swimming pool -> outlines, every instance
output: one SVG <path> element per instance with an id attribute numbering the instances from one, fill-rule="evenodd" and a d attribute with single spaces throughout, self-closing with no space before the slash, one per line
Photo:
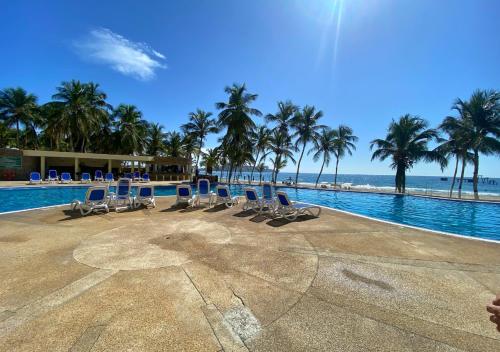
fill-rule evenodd
<path id="1" fill-rule="evenodd" d="M 320 190 L 285 188 L 279 188 L 286 191 L 291 199 L 320 205 L 392 222 L 445 232 L 473 237 L 496 240 L 500 240 L 500 204 L 455 201 L 434 199 L 421 197 L 370 193 L 346 192 L 339 192 Z M 51 186 L 47 187 L 28 187 L 0 188 L 0 213 L 69 203 L 74 199 L 83 199 L 88 186 L 58 187 Z M 169 196 L 175 194 L 175 186 L 155 186 L 155 192 L 156 196 Z M 243 187 L 234 185 L 230 187 L 234 195 L 242 195 Z"/>

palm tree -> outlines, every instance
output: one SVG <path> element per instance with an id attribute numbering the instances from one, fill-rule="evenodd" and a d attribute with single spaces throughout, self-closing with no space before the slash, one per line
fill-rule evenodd
<path id="1" fill-rule="evenodd" d="M 262 174 L 266 168 L 265 164 L 262 162 L 258 164 L 256 169 L 259 174 L 259 185 L 263 184 L 262 183 Z"/>
<path id="2" fill-rule="evenodd" d="M 497 153 L 500 153 L 500 92 L 492 90 L 476 90 L 468 101 L 464 101 L 457 99 L 453 107 L 455 109 L 462 112 L 470 127 L 468 138 L 470 142 L 470 147 L 473 153 L 473 163 L 474 167 L 473 178 L 473 184 L 474 198 L 479 200 L 478 187 L 479 159 L 479 154 L 489 155 Z"/>
<path id="3" fill-rule="evenodd" d="M 293 154 L 296 149 L 293 144 L 289 135 L 285 132 L 278 129 L 274 129 L 271 136 L 270 143 L 270 149 L 275 155 L 274 159 L 271 159 L 273 165 L 272 182 L 276 184 L 278 172 L 287 165 L 287 160 L 291 160 L 295 165 L 295 160 Z"/>
<path id="4" fill-rule="evenodd" d="M 336 187 L 337 182 L 338 168 L 339 160 L 343 158 L 346 153 L 352 156 L 352 151 L 357 149 L 354 143 L 358 142 L 358 137 L 353 135 L 353 130 L 349 127 L 345 125 L 339 125 L 338 129 L 334 129 L 333 131 L 335 150 L 334 154 L 336 158 L 335 176 L 334 180 L 334 184 Z"/>
<path id="5" fill-rule="evenodd" d="M 193 138 L 193 139 L 198 141 L 198 151 L 196 155 L 196 168 L 198 168 L 199 160 L 206 136 L 210 133 L 217 133 L 218 131 L 217 124 L 215 119 L 210 119 L 212 112 L 206 112 L 200 109 L 197 109 L 196 112 L 189 113 L 189 122 L 181 126 L 182 130 L 187 134 L 190 134 Z"/>
<path id="6" fill-rule="evenodd" d="M 319 134 L 318 138 L 314 140 L 314 147 L 309 150 L 308 154 L 313 153 L 313 159 L 316 163 L 322 156 L 322 163 L 321 168 L 316 180 L 315 187 L 317 187 L 318 183 L 323 171 L 325 164 L 328 168 L 329 162 L 330 164 L 332 154 L 334 154 L 336 150 L 335 147 L 335 136 L 333 132 L 330 128 L 326 127 L 325 126 Z"/>
<path id="7" fill-rule="evenodd" d="M 20 125 L 29 126 L 37 112 L 37 97 L 32 94 L 28 94 L 23 88 L 17 87 L 19 88 L 10 88 L 0 91 L 0 117 L 6 122 L 7 126 L 15 126 L 16 130 L 16 144 L 17 148 L 21 148 L 20 141 Z"/>
<path id="8" fill-rule="evenodd" d="M 412 168 L 415 163 L 422 160 L 429 162 L 434 161 L 439 162 L 442 168 L 446 165 L 446 159 L 436 150 L 428 150 L 428 143 L 433 140 L 438 138 L 438 132 L 433 129 L 428 129 L 428 123 L 420 117 L 407 114 L 400 117 L 398 121 L 393 120 L 389 126 L 387 135 L 385 139 L 376 139 L 371 142 L 370 149 L 376 148 L 372 155 L 371 160 L 379 159 L 383 161 L 390 157 L 392 160 L 391 167 L 396 170 L 395 185 L 396 191 L 400 193 L 405 193 L 405 183 L 406 171 Z"/>
<path id="9" fill-rule="evenodd" d="M 152 123 L 148 125 L 147 142 L 147 154 L 155 156 L 160 155 L 165 149 L 164 141 L 165 137 L 165 133 L 163 132 L 163 128 L 164 128 L 161 124 L 157 123 Z"/>
<path id="10" fill-rule="evenodd" d="M 91 124 L 94 128 L 90 128 L 89 138 L 83 138 L 80 149 L 83 153 L 87 147 L 86 143 L 91 141 L 90 146 L 94 152 L 96 148 L 100 143 L 100 148 L 102 151 L 102 142 L 111 142 L 111 122 L 110 111 L 112 111 L 112 106 L 106 102 L 107 96 L 104 92 L 99 89 L 99 84 L 89 82 L 84 85 L 87 98 L 87 113 Z"/>
<path id="11" fill-rule="evenodd" d="M 180 133 L 176 131 L 171 131 L 173 132 L 168 132 L 165 137 L 166 137 L 164 142 L 166 150 L 167 155 L 173 157 L 179 157 L 182 155 L 183 151 L 183 141 L 182 137 Z"/>
<path id="12" fill-rule="evenodd" d="M 253 178 L 253 174 L 257 164 L 259 162 L 267 155 L 267 151 L 270 145 L 270 137 L 271 131 L 265 126 L 258 126 L 254 134 L 253 138 L 254 152 L 256 153 L 254 161 L 249 179 L 249 184 Z"/>
<path id="13" fill-rule="evenodd" d="M 323 115 L 322 110 L 316 111 L 314 106 L 306 106 L 299 112 L 297 112 L 291 121 L 291 126 L 295 131 L 292 137 L 296 138 L 296 146 L 298 149 L 301 144 L 301 153 L 297 165 L 295 184 L 297 186 L 299 172 L 301 163 L 307 143 L 312 142 L 318 137 L 318 132 L 326 126 L 318 125 L 318 121 Z"/>
<path id="14" fill-rule="evenodd" d="M 265 116 L 266 122 L 273 122 L 277 124 L 276 127 L 278 129 L 283 133 L 288 133 L 291 121 L 295 113 L 299 110 L 298 106 L 294 104 L 289 100 L 285 102 L 281 101 L 277 103 L 278 107 L 278 112 L 275 114 L 269 114 Z"/>
<path id="15" fill-rule="evenodd" d="M 147 122 L 142 119 L 142 113 L 133 105 L 120 104 L 114 111 L 113 115 L 116 120 L 115 123 L 117 142 L 119 143 L 121 152 L 127 154 L 141 154 L 145 151 L 146 144 Z"/>
<path id="16" fill-rule="evenodd" d="M 228 102 L 222 102 L 216 103 L 216 109 L 221 110 L 218 116 L 218 124 L 220 128 L 227 130 L 222 140 L 222 144 L 230 163 L 229 175 L 228 177 L 230 182 L 233 170 L 237 163 L 241 163 L 243 158 L 241 153 L 252 149 L 251 134 L 255 127 L 252 116 L 260 116 L 263 114 L 258 110 L 250 107 L 250 104 L 254 102 L 257 98 L 257 94 L 253 94 L 247 93 L 245 85 L 234 84 L 225 88 L 225 92 L 229 95 Z"/>
<path id="17" fill-rule="evenodd" d="M 201 166 L 205 167 L 207 174 L 212 175 L 213 168 L 217 166 L 219 158 L 219 150 L 216 148 L 212 148 L 214 149 L 209 149 L 205 152 L 201 153 L 203 154 L 203 159 L 201 163 Z"/>
<path id="18" fill-rule="evenodd" d="M 15 137 L 15 131 L 14 131 L 8 127 L 5 123 L 0 122 L 0 148 L 2 148 L 9 147 L 11 143 L 10 142 L 11 138 L 12 140 L 14 135 Z"/>
<path id="19" fill-rule="evenodd" d="M 442 143 L 438 148 L 439 151 L 448 158 L 454 156 L 456 160 L 449 196 L 451 198 L 453 194 L 454 185 L 455 185 L 459 162 L 462 161 L 461 173 L 458 190 L 458 197 L 461 198 L 461 193 L 465 169 L 466 164 L 473 159 L 472 154 L 467 150 L 471 147 L 471 142 L 469 136 L 470 127 L 468 126 L 468 120 L 463 117 L 463 110 L 458 110 L 461 115 L 459 118 L 449 116 L 445 118 L 439 127 L 441 130 L 448 134 L 449 138 Z"/>

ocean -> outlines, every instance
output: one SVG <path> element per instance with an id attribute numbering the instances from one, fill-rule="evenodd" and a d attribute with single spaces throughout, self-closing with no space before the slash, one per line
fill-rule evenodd
<path id="1" fill-rule="evenodd" d="M 387 190 L 394 191 L 394 175 L 371 175 L 349 174 L 339 174 L 337 178 L 337 183 L 352 183 L 352 188 L 357 188 Z M 447 180 L 440 179 L 447 176 L 410 176 L 406 175 L 406 190 L 411 193 L 412 191 L 425 192 L 449 192 L 451 185 L 452 177 L 447 177 Z M 500 178 L 479 179 L 478 189 L 480 194 L 485 195 L 500 196 Z M 317 174 L 313 173 L 299 173 L 298 183 L 302 183 L 315 185 Z M 472 180 L 472 177 L 465 177 L 461 193 L 468 194 L 473 194 L 473 183 L 466 180 Z M 295 173 L 285 172 L 278 173 L 278 184 L 290 178 L 295 182 Z M 322 174 L 318 182 L 334 183 L 334 174 Z M 242 172 L 239 178 L 242 182 L 246 177 L 247 181 L 251 172 Z M 263 172 L 263 181 L 270 181 L 271 177 L 271 172 Z M 253 179 L 259 181 L 259 174 L 254 172 Z M 458 177 L 454 190 L 454 194 L 456 194 L 458 183 Z M 220 176 L 220 172 L 213 173 Z M 228 175 L 224 172 L 224 176 Z"/>

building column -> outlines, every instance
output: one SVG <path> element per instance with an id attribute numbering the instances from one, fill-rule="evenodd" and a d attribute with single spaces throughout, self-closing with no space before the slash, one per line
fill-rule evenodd
<path id="1" fill-rule="evenodd" d="M 77 178 L 77 174 L 80 170 L 79 169 L 79 158 L 75 158 L 74 169 L 74 179 L 76 182 Z"/>
<path id="2" fill-rule="evenodd" d="M 134 173 L 135 169 L 135 161 L 131 161 L 131 172 Z"/>
<path id="3" fill-rule="evenodd" d="M 40 159 L 40 169 L 41 177 L 43 180 L 46 176 L 45 175 L 45 156 L 41 156 Z"/>
<path id="4" fill-rule="evenodd" d="M 110 159 L 108 159 L 108 173 L 111 173 L 112 171 L 112 160 Z"/>

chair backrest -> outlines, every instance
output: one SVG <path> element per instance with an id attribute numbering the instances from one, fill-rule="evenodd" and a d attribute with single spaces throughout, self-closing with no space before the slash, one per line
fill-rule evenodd
<path id="1" fill-rule="evenodd" d="M 271 184 L 266 182 L 266 183 L 263 184 L 262 189 L 262 195 L 264 199 L 269 200 L 273 199 L 273 193 L 272 186 Z"/>
<path id="2" fill-rule="evenodd" d="M 178 197 L 187 198 L 187 197 L 191 198 L 192 194 L 192 190 L 190 185 L 177 185 L 176 190 L 177 195 Z"/>
<path id="3" fill-rule="evenodd" d="M 148 173 L 144 173 L 142 177 L 143 180 L 150 180 L 149 174 Z"/>
<path id="4" fill-rule="evenodd" d="M 61 175 L 61 179 L 64 180 L 71 180 L 71 176 L 69 172 L 63 172 Z"/>
<path id="5" fill-rule="evenodd" d="M 216 189 L 217 195 L 218 197 L 223 198 L 230 198 L 230 194 L 229 187 L 226 185 L 217 185 Z"/>
<path id="6" fill-rule="evenodd" d="M 39 172 L 31 172 L 30 175 L 30 180 L 39 181 L 41 180 L 41 176 Z"/>
<path id="7" fill-rule="evenodd" d="M 277 191 L 276 193 L 280 204 L 283 206 L 291 206 L 292 204 L 287 195 L 286 192 L 281 191 Z"/>
<path id="8" fill-rule="evenodd" d="M 49 172 L 49 178 L 55 179 L 56 177 L 57 179 L 57 171 L 55 170 L 51 170 L 47 171 Z"/>
<path id="9" fill-rule="evenodd" d="M 132 173 L 124 173 L 124 178 L 129 178 L 130 180 L 133 176 Z"/>
<path id="10" fill-rule="evenodd" d="M 95 203 L 102 202 L 106 201 L 107 191 L 107 187 L 99 186 L 95 187 L 91 187 L 87 190 L 86 197 L 86 202 L 91 202 Z"/>
<path id="11" fill-rule="evenodd" d="M 90 180 L 90 174 L 88 173 L 82 173 L 81 178 L 81 179 L 85 181 Z"/>
<path id="12" fill-rule="evenodd" d="M 210 183 L 208 179 L 199 179 L 198 182 L 198 194 L 202 195 L 206 195 L 210 193 Z"/>
<path id="13" fill-rule="evenodd" d="M 96 170 L 95 173 L 95 178 L 102 178 L 103 176 L 102 171 L 100 170 Z"/>
<path id="14" fill-rule="evenodd" d="M 154 187 L 152 186 L 140 186 L 138 190 L 138 196 L 141 198 L 150 198 L 154 197 Z"/>
<path id="15" fill-rule="evenodd" d="M 105 180 L 108 181 L 113 181 L 114 179 L 113 173 L 108 172 L 108 173 L 105 174 Z"/>
<path id="16" fill-rule="evenodd" d="M 245 197 L 246 197 L 248 201 L 256 201 L 258 200 L 258 196 L 256 191 L 255 188 L 246 188 L 244 189 L 245 193 Z"/>
<path id="17" fill-rule="evenodd" d="M 133 177 L 136 178 L 140 178 L 140 172 L 139 171 L 136 171 L 133 173 Z"/>
<path id="18" fill-rule="evenodd" d="M 120 178 L 118 181 L 116 192 L 117 196 L 128 196 L 130 193 L 131 183 L 131 179 L 127 178 Z"/>

